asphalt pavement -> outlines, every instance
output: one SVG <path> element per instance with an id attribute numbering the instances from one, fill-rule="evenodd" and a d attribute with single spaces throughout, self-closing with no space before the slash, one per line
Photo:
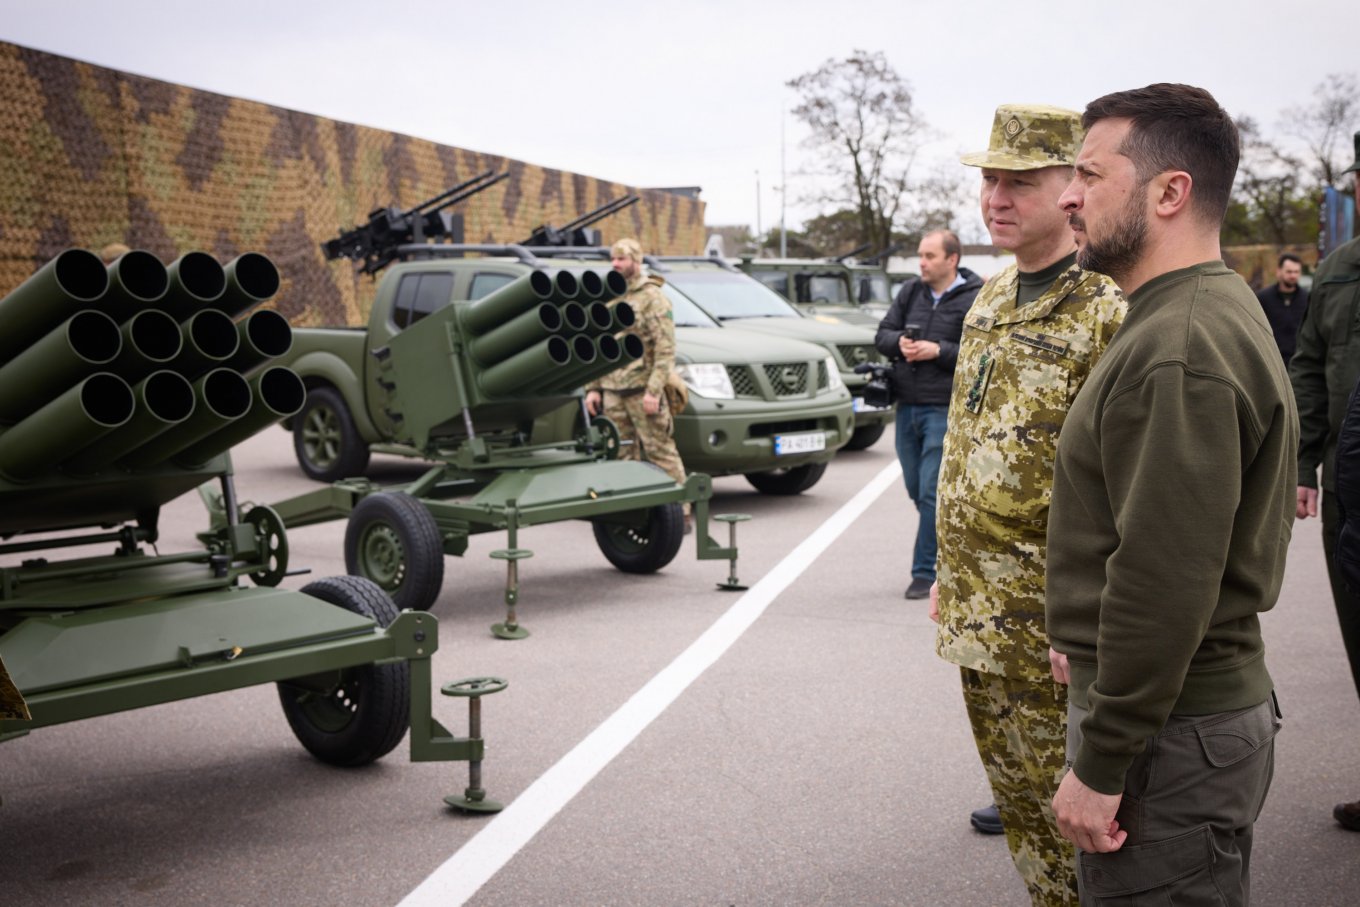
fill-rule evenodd
<path id="1" fill-rule="evenodd" d="M 1002 839 L 973 832 L 966 814 L 990 799 L 963 712 L 956 669 L 936 658 L 925 602 L 904 601 L 916 516 L 899 481 L 882 480 L 894 458 L 888 438 L 867 451 L 839 455 L 818 485 L 798 498 L 760 496 L 740 477 L 717 480 L 714 511 L 752 514 L 739 530 L 741 579 L 766 589 L 766 601 L 716 590 L 727 563 L 695 560 L 691 540 L 672 564 L 655 576 L 622 575 L 604 561 L 586 524 L 555 524 L 523 530 L 519 619 L 533 634 L 520 642 L 495 639 L 488 627 L 503 618 L 504 563 L 489 557 L 503 536 L 475 536 L 465 557 L 447 559 L 443 594 L 432 610 L 441 624 L 435 684 L 473 675 L 503 675 L 511 685 L 484 702 L 487 794 L 513 806 L 499 817 L 460 815 L 441 801 L 467 784 L 465 764 L 408 762 L 405 743 L 374 766 L 344 771 L 314 761 L 292 737 L 273 688 L 263 686 L 45 729 L 0 746 L 0 905 L 394 905 L 400 902 L 497 905 L 1027 905 Z M 1323 567 L 1318 524 L 1296 526 L 1281 602 L 1264 620 L 1268 654 L 1284 713 L 1273 789 L 1257 828 L 1252 872 L 1254 904 L 1343 905 L 1360 898 L 1360 834 L 1342 831 L 1329 816 L 1334 802 L 1360 796 L 1360 709 L 1341 648 Z M 271 428 L 234 451 L 238 495 L 267 503 L 315 487 L 296 470 L 287 433 Z M 289 532 L 290 564 L 313 569 L 286 586 L 344 572 L 341 521 Z M 195 494 L 166 507 L 160 551 L 185 550 L 207 520 Z M 421 473 L 419 464 L 379 458 L 370 474 L 382 481 L 408 481 Z M 462 702 L 436 697 L 436 717 L 457 734 L 467 730 Z"/>

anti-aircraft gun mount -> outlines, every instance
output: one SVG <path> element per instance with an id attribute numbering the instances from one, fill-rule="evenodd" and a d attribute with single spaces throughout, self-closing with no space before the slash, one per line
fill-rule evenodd
<path id="1" fill-rule="evenodd" d="M 366 223 L 341 232 L 338 237 L 322 243 L 321 247 L 326 260 L 345 258 L 360 262 L 360 271 L 371 276 L 395 261 L 402 260 L 399 247 L 409 244 L 421 244 L 441 238 L 448 240 L 461 239 L 454 225 L 452 214 L 446 209 L 508 178 L 508 171 L 497 174 L 488 170 L 406 210 L 393 206 L 372 210 Z"/>
<path id="2" fill-rule="evenodd" d="M 602 233 L 597 229 L 591 229 L 591 225 L 624 210 L 640 201 L 640 196 L 632 194 L 607 202 L 558 228 L 544 223 L 533 230 L 529 237 L 518 244 L 527 247 L 597 247 L 601 245 Z"/>
<path id="3" fill-rule="evenodd" d="M 410 729 L 413 761 L 469 761 L 474 781 L 456 803 L 468 809 L 496 809 L 480 789 L 481 731 L 456 739 L 432 716 L 431 657 L 438 645 L 437 620 L 425 613 L 401 613 L 372 582 L 349 576 L 316 580 L 299 592 L 278 588 L 290 571 L 283 520 L 266 506 L 239 513 L 228 448 L 302 407 L 306 390 L 293 370 L 275 364 L 292 346 L 291 326 L 277 311 L 254 308 L 276 294 L 279 272 L 265 256 L 249 252 L 223 266 L 207 252 L 188 252 L 167 267 L 147 251 L 130 251 L 106 267 L 91 251 L 64 251 L 0 301 L 0 557 L 23 554 L 21 561 L 0 566 L 0 663 L 26 701 L 28 717 L 0 720 L 0 742 L 61 723 L 266 683 L 276 683 L 286 720 L 302 745 L 320 760 L 341 766 L 364 765 L 392 751 Z M 225 518 L 197 550 L 162 554 L 156 547 L 161 506 L 207 482 L 217 484 Z M 478 681 L 450 685 L 453 696 L 493 693 L 498 682 Z M 54 559 L 53 551 L 112 544 L 112 553 Z"/>

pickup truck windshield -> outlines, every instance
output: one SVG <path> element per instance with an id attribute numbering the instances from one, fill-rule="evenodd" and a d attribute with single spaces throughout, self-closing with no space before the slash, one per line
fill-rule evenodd
<path id="1" fill-rule="evenodd" d="M 666 274 L 668 283 L 674 285 L 719 320 L 768 317 L 789 318 L 802 317 L 789 303 L 762 283 L 747 276 L 722 271 L 712 272 L 677 271 Z"/>
<path id="2" fill-rule="evenodd" d="M 682 292 L 674 288 L 668 278 L 662 289 L 671 302 L 674 321 L 677 327 L 719 327 L 717 323 Z"/>

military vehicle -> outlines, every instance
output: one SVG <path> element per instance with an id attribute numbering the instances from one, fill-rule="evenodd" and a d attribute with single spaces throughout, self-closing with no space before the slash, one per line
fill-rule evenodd
<path id="1" fill-rule="evenodd" d="M 166 267 L 150 253 L 131 250 L 106 267 L 92 252 L 74 249 L 59 254 L 0 302 L 0 555 L 20 558 L 0 567 L 0 659 L 26 703 L 27 716 L 0 719 L 0 742 L 55 724 L 265 683 L 275 683 L 288 724 L 302 745 L 320 760 L 343 767 L 367 764 L 393 750 L 410 729 L 412 760 L 469 760 L 474 779 L 463 796 L 448 799 L 470 809 L 497 809 L 480 788 L 481 732 L 455 739 L 432 717 L 431 657 L 438 647 L 438 622 L 428 614 L 401 613 L 378 587 L 355 577 L 318 579 L 297 592 L 278 587 L 291 570 L 284 523 L 268 506 L 240 513 L 228 448 L 303 407 L 305 390 L 298 375 L 276 363 L 292 342 L 288 321 L 270 309 L 251 310 L 278 291 L 279 273 L 265 256 L 247 252 L 224 266 L 205 252 L 189 252 Z M 200 548 L 161 553 L 159 519 L 163 505 L 207 483 L 224 517 L 219 528 L 199 534 Z M 493 691 L 490 679 L 451 684 L 445 692 L 475 697 Z"/>
<path id="2" fill-rule="evenodd" d="M 682 504 L 694 506 L 699 559 L 736 557 L 707 536 L 711 478 L 695 472 L 682 486 L 648 463 L 621 459 L 618 429 L 606 418 L 584 419 L 580 385 L 642 355 L 641 339 L 628 332 L 634 313 L 626 303 L 605 304 L 627 290 L 617 272 L 522 267 L 510 272 L 485 260 L 443 257 L 439 253 L 464 255 L 469 246 L 415 245 L 429 258 L 392 265 L 379 284 L 367 329 L 299 329 L 287 360 L 305 382 L 307 400 L 290 424 L 298 463 L 308 475 L 334 484 L 273 505 L 290 527 L 348 517 L 345 552 L 348 570 L 376 581 L 402 607 L 428 609 L 443 588 L 444 556 L 464 554 L 471 534 L 507 530 L 509 547 L 492 555 L 508 561 L 506 600 L 511 615 L 493 631 L 510 639 L 525 635 L 512 613 L 517 596 L 517 562 L 531 553 L 516 546 L 519 528 L 568 519 L 589 520 L 604 558 L 624 572 L 651 573 L 673 560 L 684 536 Z M 405 486 L 385 489 L 361 477 L 372 450 L 434 461 L 421 477 Z M 534 421 L 568 404 L 577 421 L 569 437 L 534 438 Z"/>
<path id="3" fill-rule="evenodd" d="M 853 267 L 837 259 L 762 259 L 742 257 L 737 264 L 740 269 L 795 305 L 804 313 L 828 322 L 839 322 L 876 328 L 883 315 L 873 306 L 874 301 L 863 288 Z"/>
<path id="4" fill-rule="evenodd" d="M 884 361 L 874 344 L 874 330 L 864 326 L 822 321 L 803 315 L 791 304 L 767 287 L 724 260 L 712 257 L 659 256 L 657 260 L 666 283 L 664 288 L 676 306 L 675 295 L 681 294 L 728 327 L 755 332 L 763 337 L 778 336 L 816 343 L 829 353 L 853 397 L 855 430 L 845 449 L 854 450 L 865 449 L 877 441 L 894 417 L 894 408 L 866 404 L 863 391 L 869 376 L 854 371 L 856 365 Z"/>

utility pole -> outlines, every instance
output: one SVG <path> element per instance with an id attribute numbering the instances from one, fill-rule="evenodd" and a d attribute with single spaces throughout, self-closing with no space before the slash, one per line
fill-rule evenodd
<path id="1" fill-rule="evenodd" d="M 785 162 L 785 112 L 781 105 L 781 190 L 780 195 L 781 199 L 780 214 L 780 258 L 787 258 L 787 249 L 785 215 L 786 211 L 787 181 Z"/>
<path id="2" fill-rule="evenodd" d="M 763 243 L 763 237 L 761 219 L 761 195 L 759 169 L 755 170 L 756 192 L 756 240 L 758 246 Z"/>

